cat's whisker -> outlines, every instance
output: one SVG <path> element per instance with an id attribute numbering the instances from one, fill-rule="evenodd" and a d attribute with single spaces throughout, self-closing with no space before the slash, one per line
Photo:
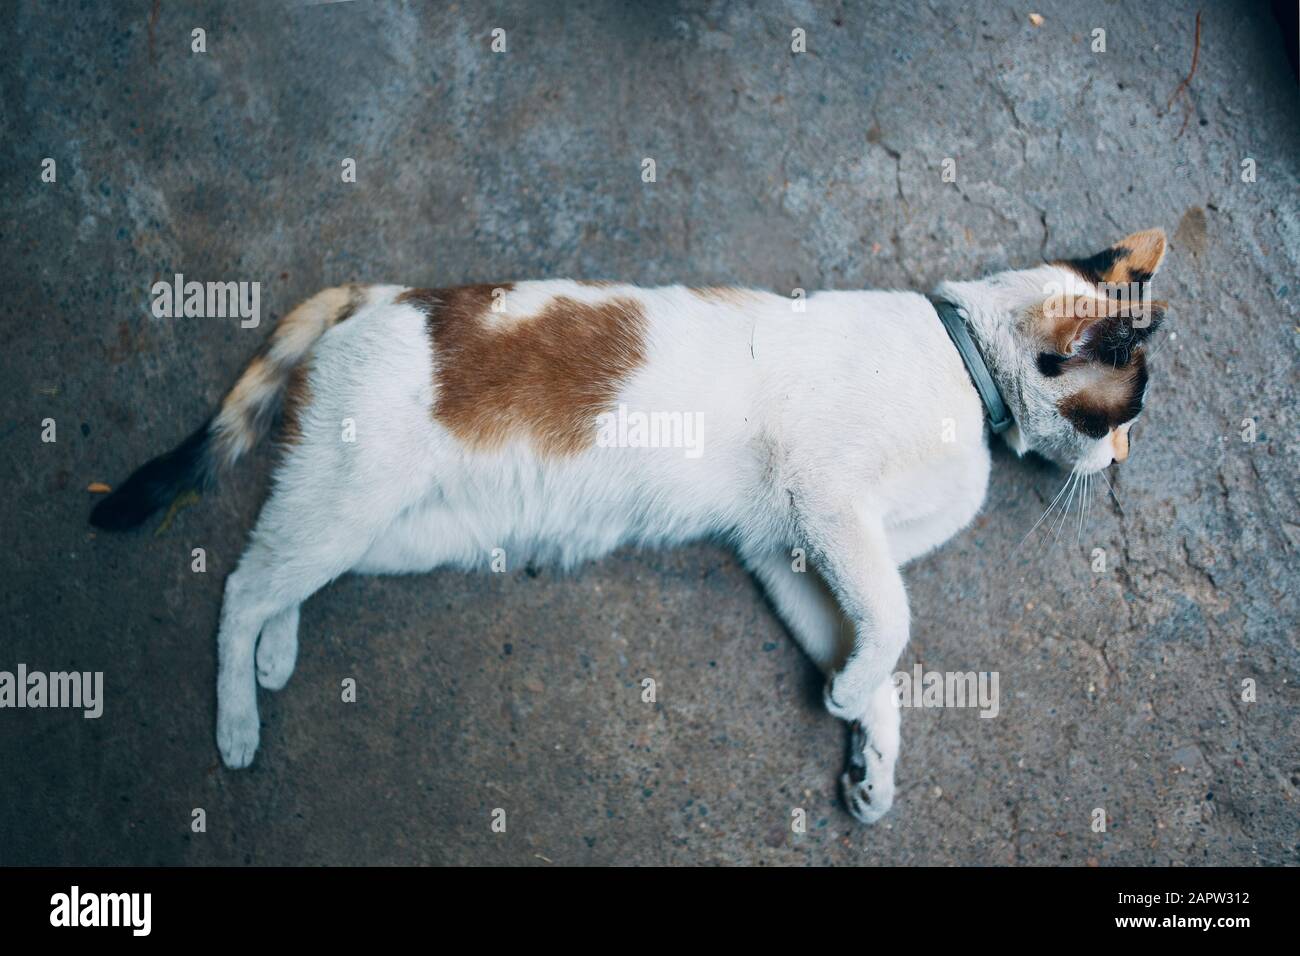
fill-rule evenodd
<path id="1" fill-rule="evenodd" d="M 1071 479 L 1067 479 L 1055 496 L 1050 502 L 1040 517 L 1017 545 L 1015 550 L 1018 551 L 1049 515 L 1070 484 Z"/>
<path id="2" fill-rule="evenodd" d="M 1090 499 L 1088 514 L 1088 516 L 1087 516 L 1090 521 L 1091 518 L 1091 513 L 1093 509 L 1093 505 Z"/>
<path id="3" fill-rule="evenodd" d="M 1099 473 L 1105 482 L 1112 498 L 1119 509 L 1122 518 L 1127 516 L 1123 507 L 1122 503 L 1119 499 L 1112 484 L 1106 474 L 1106 470 L 1102 469 Z"/>
<path id="4" fill-rule="evenodd" d="M 1028 532 L 1022 538 L 1016 547 L 1017 552 L 1048 516 L 1064 491 L 1066 485 L 1063 485 Z"/>
<path id="5" fill-rule="evenodd" d="M 1065 529 L 1072 520 L 1069 513 L 1074 506 L 1076 499 L 1080 498 L 1084 476 L 1080 473 L 1076 472 L 1073 489 L 1068 497 L 1064 508 L 1062 514 L 1055 541 L 1059 541 L 1061 532 Z"/>
<path id="6" fill-rule="evenodd" d="M 1079 540 L 1080 528 L 1080 524 L 1082 516 L 1083 494 L 1086 489 L 1087 477 L 1085 474 L 1080 481 L 1081 489 L 1079 497 L 1079 512 L 1073 522 L 1076 526 L 1076 544 Z"/>
<path id="7" fill-rule="evenodd" d="M 1061 533 L 1070 523 L 1070 509 L 1073 509 L 1075 498 L 1078 497 L 1080 487 L 1083 483 L 1083 474 L 1075 470 L 1071 483 L 1070 494 L 1067 494 L 1066 498 L 1052 535 L 1052 545 L 1061 544 Z"/>
<path id="8" fill-rule="evenodd" d="M 1067 480 L 1066 488 L 1067 494 L 1062 500 L 1060 512 L 1053 514 L 1050 520 L 1045 533 L 1046 543 L 1050 544 L 1050 542 L 1056 538 L 1056 530 L 1059 526 L 1059 521 L 1060 513 L 1064 513 L 1064 509 L 1068 503 L 1073 492 L 1073 484 L 1076 476 L 1072 473 Z"/>
<path id="9" fill-rule="evenodd" d="M 1092 475 L 1083 475 L 1083 493 L 1079 497 L 1079 522 L 1078 541 L 1083 542 L 1083 517 L 1088 508 L 1088 494 L 1092 492 Z"/>
<path id="10" fill-rule="evenodd" d="M 1054 544 L 1059 541 L 1060 532 L 1068 521 L 1069 512 L 1081 477 L 1079 472 L 1075 470 L 1071 474 L 1069 482 L 1070 491 L 1063 507 L 1058 521 L 1053 529 L 1052 542 Z"/>
<path id="11" fill-rule="evenodd" d="M 1092 475 L 1087 475 L 1083 481 L 1083 501 L 1079 503 L 1079 544 L 1083 544 L 1083 529 L 1088 521 L 1088 510 L 1092 505 Z"/>
<path id="12" fill-rule="evenodd" d="M 1082 539 L 1085 521 L 1085 512 L 1090 500 L 1090 496 L 1092 488 L 1092 478 L 1091 474 L 1084 475 L 1083 488 L 1080 498 L 1076 543 L 1081 543 Z"/>
<path id="13" fill-rule="evenodd" d="M 1081 532 L 1082 513 L 1086 496 L 1089 476 L 1086 474 L 1081 474 L 1078 484 L 1077 507 L 1078 514 L 1072 520 L 1076 527 L 1076 542 L 1080 540 Z"/>

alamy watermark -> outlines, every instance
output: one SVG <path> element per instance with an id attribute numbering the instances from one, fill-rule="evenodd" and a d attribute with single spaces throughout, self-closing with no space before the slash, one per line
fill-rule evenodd
<path id="1" fill-rule="evenodd" d="M 901 707 L 928 708 L 978 708 L 980 718 L 994 718 L 1000 712 L 999 693 L 999 672 L 950 672 L 924 671 L 922 664 L 916 664 L 911 673 L 900 671 L 893 675 L 896 705 Z"/>
<path id="2" fill-rule="evenodd" d="M 103 713 L 103 672 L 55 672 L 29 671 L 25 664 L 19 663 L 14 671 L 0 671 L 0 708 L 65 708 L 84 709 L 83 718 L 98 719 Z"/>
<path id="3" fill-rule="evenodd" d="M 597 446 L 605 448 L 682 448 L 687 459 L 697 459 L 703 454 L 704 428 L 703 413 L 693 412 L 629 410 L 626 404 L 620 402 L 616 411 L 597 414 Z"/>
<path id="4" fill-rule="evenodd" d="M 241 328 L 256 328 L 260 323 L 260 283 L 239 281 L 211 282 L 185 281 L 183 274 L 176 273 L 172 282 L 158 281 L 150 289 L 154 299 L 150 310 L 156 318 L 178 318 L 185 317 L 214 318 L 239 317 Z"/>
<path id="5" fill-rule="evenodd" d="M 50 925 L 54 927 L 128 927 L 134 936 L 148 936 L 151 931 L 151 892 L 105 893 L 81 892 L 79 885 L 72 885 L 68 893 L 57 893 L 51 896 Z"/>
<path id="6" fill-rule="evenodd" d="M 1044 290 L 1046 297 L 1059 299 L 1061 314 L 1081 319 L 1095 319 L 1104 318 L 1116 312 L 1132 319 L 1132 327 L 1139 329 L 1147 328 L 1152 323 L 1153 305 L 1150 281 L 1135 281 L 1126 283 L 1108 282 L 1097 282 L 1095 287 L 1100 296 L 1067 290 L 1057 282 L 1045 283 Z"/>

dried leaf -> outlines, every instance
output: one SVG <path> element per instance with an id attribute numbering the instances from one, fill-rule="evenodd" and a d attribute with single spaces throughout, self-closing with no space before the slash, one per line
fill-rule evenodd
<path id="1" fill-rule="evenodd" d="M 197 503 L 201 500 L 201 496 L 196 490 L 189 490 L 178 495 L 172 502 L 162 522 L 154 533 L 155 537 L 161 536 L 169 529 L 180 510 Z"/>

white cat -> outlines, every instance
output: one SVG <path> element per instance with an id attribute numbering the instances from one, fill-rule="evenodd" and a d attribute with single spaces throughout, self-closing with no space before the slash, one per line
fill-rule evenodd
<path id="1" fill-rule="evenodd" d="M 247 549 L 226 584 L 219 634 L 217 743 L 228 767 L 248 766 L 260 740 L 256 687 L 282 688 L 296 664 L 300 604 L 343 572 L 398 573 L 488 565 L 494 555 L 571 566 L 627 544 L 671 545 L 711 536 L 731 541 L 807 654 L 828 674 L 826 707 L 855 726 L 855 751 L 842 781 L 848 806 L 862 822 L 875 822 L 891 807 L 900 736 L 891 675 L 909 636 L 909 609 L 900 567 L 957 534 L 981 508 L 991 468 L 985 414 L 1015 419 L 1004 435 L 1016 452 L 1034 450 L 1084 474 L 1127 455 L 1129 427 L 1141 408 L 1147 377 L 1141 343 L 1161 317 L 1108 294 L 1111 284 L 1148 281 L 1165 254 L 1164 233 L 1149 229 L 1091 257 L 938 286 L 936 296 L 951 332 L 928 297 L 904 292 L 820 292 L 800 301 L 744 289 L 656 288 L 558 280 L 434 290 L 353 286 L 323 291 L 287 314 L 208 423 L 175 450 L 145 465 L 94 511 L 91 521 L 104 528 L 131 528 L 184 489 L 202 487 L 254 446 L 281 413 L 285 453 Z M 682 420 L 694 426 L 695 448 L 675 440 Z M 812 567 L 800 574 L 795 548 L 805 549 Z M 659 420 L 658 440 L 642 426 Z"/>

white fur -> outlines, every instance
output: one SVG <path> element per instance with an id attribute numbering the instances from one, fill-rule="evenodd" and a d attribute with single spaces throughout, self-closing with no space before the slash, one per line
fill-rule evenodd
<path id="1" fill-rule="evenodd" d="M 849 806 L 864 821 L 876 821 L 891 806 L 900 724 L 888 682 L 909 635 L 909 612 L 900 567 L 955 535 L 979 511 L 991 467 L 981 403 L 931 304 L 919 294 L 886 292 L 823 292 L 810 296 L 802 313 L 780 296 L 754 292 L 735 302 L 710 300 L 683 288 L 591 287 L 561 280 L 517 284 L 492 322 L 524 321 L 557 294 L 592 303 L 623 295 L 641 302 L 647 319 L 647 362 L 627 380 L 617 399 L 631 408 L 702 414 L 704 453 L 692 459 L 679 448 L 591 448 L 571 457 L 540 458 L 524 436 L 490 453 L 470 449 L 433 418 L 435 361 L 423 313 L 394 301 L 399 289 L 373 290 L 359 313 L 328 331 L 311 352 L 310 405 L 300 416 L 301 440 L 289 450 L 240 564 L 227 583 L 219 637 L 218 744 L 228 767 L 248 766 L 258 746 L 257 683 L 275 690 L 287 681 L 297 655 L 297 605 L 334 578 L 350 570 L 366 573 L 424 572 L 440 567 L 487 567 L 498 547 L 512 570 L 531 560 L 573 566 L 627 544 L 663 546 L 714 536 L 730 541 L 765 588 L 796 639 L 828 674 L 827 705 L 836 716 L 861 723 L 866 739 L 868 777 L 857 785 L 845 778 Z M 960 295 L 989 322 L 1009 307 L 977 284 L 965 284 Z M 812 561 L 806 574 L 792 570 L 792 549 L 804 548 Z M 355 422 L 355 443 L 342 440 L 345 418 Z"/>

